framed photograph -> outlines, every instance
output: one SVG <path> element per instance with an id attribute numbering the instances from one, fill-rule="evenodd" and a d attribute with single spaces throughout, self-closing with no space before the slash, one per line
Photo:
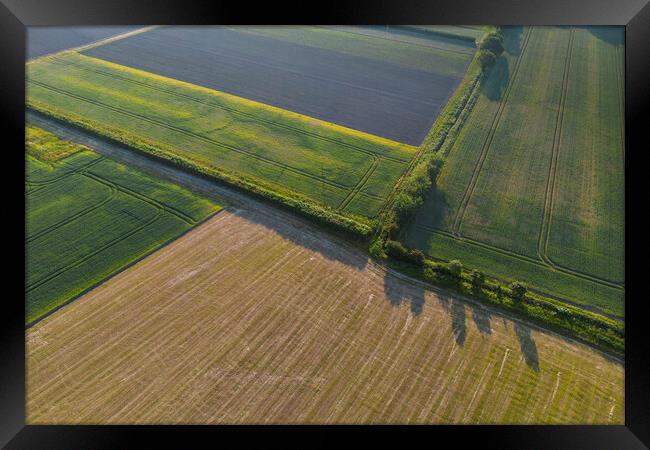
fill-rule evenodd
<path id="1" fill-rule="evenodd" d="M 490 448 L 646 448 L 650 443 L 648 343 L 643 306 L 643 219 L 644 190 L 641 156 L 647 146 L 650 8 L 645 1 L 603 2 L 401 2 L 330 6 L 309 15 L 302 8 L 171 1 L 158 5 L 142 2 L 2 0 L 0 7 L 6 173 L 7 227 L 14 253 L 6 284 L 16 289 L 5 297 L 0 396 L 0 442 L 8 448 L 127 448 L 204 438 L 274 441 L 331 444 L 354 431 L 387 442 L 393 438 L 447 439 Z"/>

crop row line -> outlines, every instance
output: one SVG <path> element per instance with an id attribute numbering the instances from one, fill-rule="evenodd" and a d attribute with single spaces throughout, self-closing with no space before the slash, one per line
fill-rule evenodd
<path id="1" fill-rule="evenodd" d="M 409 161 L 395 157 L 372 151 L 359 146 L 296 127 L 263 118 L 255 114 L 244 112 L 238 109 L 226 106 L 217 102 L 203 100 L 190 95 L 167 89 L 110 72 L 88 67 L 82 64 L 57 58 L 53 61 L 60 64 L 72 66 L 111 78 L 121 80 L 148 88 L 152 90 L 162 92 L 178 98 L 183 98 L 204 105 L 218 108 L 274 127 L 286 129 L 300 134 L 309 136 L 324 141 L 329 142 L 349 148 L 364 154 L 376 156 L 376 157 L 399 163 L 406 163 Z"/>
<path id="2" fill-rule="evenodd" d="M 54 224 L 30 236 L 26 239 L 26 243 L 30 243 L 71 222 L 90 213 L 91 212 L 101 207 L 112 199 L 113 199 L 117 190 L 113 187 L 109 185 L 109 195 L 100 201 Z"/>
<path id="3" fill-rule="evenodd" d="M 71 269 L 80 265 L 94 256 L 147 227 L 159 219 L 163 209 L 157 209 L 155 215 L 149 220 L 141 224 L 127 232 L 111 240 L 102 246 L 87 254 L 83 257 L 67 265 L 36 281 L 27 286 L 26 293 L 27 293 L 35 289 L 57 277 Z"/>
<path id="4" fill-rule="evenodd" d="M 500 123 L 501 118 L 505 109 L 513 87 L 516 83 L 517 76 L 523 59 L 525 55 L 532 32 L 531 28 L 528 28 L 526 36 L 523 43 L 521 51 L 514 68 L 512 78 L 509 83 L 505 93 L 503 101 L 499 102 L 499 106 L 490 126 L 488 133 L 481 150 L 481 153 L 474 168 L 470 182 L 466 187 L 464 191 L 462 200 L 454 218 L 453 229 L 454 234 L 460 237 L 460 226 L 466 210 L 478 180 L 478 178 L 491 145 L 493 138 Z"/>
<path id="5" fill-rule="evenodd" d="M 575 273 L 558 270 L 545 264 L 538 259 L 534 258 L 496 246 L 464 236 L 457 236 L 449 232 L 442 229 L 421 224 L 417 224 L 416 227 L 422 230 L 443 235 L 457 241 L 468 243 L 498 253 L 523 261 L 528 262 L 542 268 L 546 269 L 557 270 L 567 275 L 582 279 L 619 290 L 623 290 L 624 286 L 607 280 L 603 280 L 588 274 Z"/>
<path id="6" fill-rule="evenodd" d="M 154 124 L 166 129 L 177 132 L 196 139 L 234 152 L 239 153 L 268 164 L 277 167 L 287 170 L 296 174 L 304 176 L 347 191 L 350 187 L 307 173 L 283 163 L 278 162 L 246 150 L 222 143 L 206 137 L 155 119 L 150 118 L 110 105 L 81 96 L 62 89 L 51 86 L 31 79 L 30 82 L 49 90 L 92 104 L 99 107 L 111 110 L 118 113 Z"/>
<path id="7" fill-rule="evenodd" d="M 177 217 L 190 225 L 197 223 L 193 218 L 181 211 L 173 207 L 159 202 L 154 199 L 143 194 L 135 191 L 93 172 L 85 172 L 84 175 L 98 182 L 112 187 L 139 200 L 161 209 Z"/>
<path id="8" fill-rule="evenodd" d="M 352 201 L 367 182 L 375 171 L 379 164 L 378 158 L 373 158 L 373 160 L 367 171 L 364 174 L 355 186 L 348 194 L 343 200 L 337 209 L 340 210 L 344 210 Z"/>

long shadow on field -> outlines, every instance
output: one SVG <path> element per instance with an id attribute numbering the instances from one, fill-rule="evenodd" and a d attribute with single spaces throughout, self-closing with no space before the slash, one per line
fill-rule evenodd
<path id="1" fill-rule="evenodd" d="M 470 306 L 472 313 L 472 317 L 477 328 L 481 333 L 486 334 L 492 334 L 491 321 L 491 316 L 488 310 L 484 308 L 477 306 Z"/>
<path id="2" fill-rule="evenodd" d="M 489 72 L 487 81 L 482 88 L 482 92 L 486 97 L 492 101 L 500 101 L 509 82 L 510 73 L 509 72 L 509 63 L 505 53 L 514 56 L 520 56 L 523 42 L 523 34 L 524 28 L 521 26 L 508 26 L 504 28 L 504 45 L 505 51 L 497 60 L 494 66 Z"/>
<path id="3" fill-rule="evenodd" d="M 530 328 L 517 322 L 514 322 L 514 329 L 519 341 L 521 351 L 525 361 L 528 366 L 537 372 L 539 371 L 539 358 L 536 345 L 532 337 Z"/>
<path id="4" fill-rule="evenodd" d="M 442 307 L 450 314 L 452 331 L 456 342 L 458 345 L 463 346 L 465 342 L 467 333 L 465 303 L 452 297 L 440 294 L 438 300 Z"/>
<path id="5" fill-rule="evenodd" d="M 504 93 L 509 82 L 509 64 L 507 59 L 502 54 L 498 59 L 494 66 L 489 72 L 487 81 L 482 87 L 482 92 L 490 101 L 498 101 L 502 100 Z"/>
<path id="6" fill-rule="evenodd" d="M 391 275 L 386 273 L 384 277 L 384 293 L 392 306 L 398 307 L 404 303 L 409 303 L 411 312 L 414 316 L 418 316 L 422 311 L 425 300 L 425 289 L 419 285 L 415 284 L 405 283 Z"/>
<path id="7" fill-rule="evenodd" d="M 260 225 L 268 229 L 273 231 L 282 237 L 298 245 L 318 253 L 329 260 L 336 261 L 358 269 L 362 269 L 367 266 L 368 258 L 359 252 L 352 251 L 348 251 L 345 246 L 337 242 L 320 231 L 286 215 L 271 216 L 263 213 L 257 213 L 247 210 L 234 210 L 233 214 L 253 223 Z"/>
<path id="8" fill-rule="evenodd" d="M 600 40 L 611 45 L 615 46 L 624 44 L 624 32 L 622 27 L 612 26 L 587 26 L 583 27 L 575 27 L 579 29 L 584 29 Z"/>
<path id="9" fill-rule="evenodd" d="M 524 29 L 523 26 L 502 26 L 504 38 L 504 47 L 506 52 L 514 56 L 518 56 L 521 52 L 522 43 L 523 39 L 523 33 Z"/>

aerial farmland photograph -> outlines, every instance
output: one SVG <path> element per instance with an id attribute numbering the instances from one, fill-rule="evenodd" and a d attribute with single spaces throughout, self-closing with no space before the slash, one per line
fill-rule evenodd
<path id="1" fill-rule="evenodd" d="M 393 25 L 389 26 L 147 26 L 27 27 L 25 131 L 25 311 L 27 424 L 624 424 L 625 329 L 624 26 Z"/>

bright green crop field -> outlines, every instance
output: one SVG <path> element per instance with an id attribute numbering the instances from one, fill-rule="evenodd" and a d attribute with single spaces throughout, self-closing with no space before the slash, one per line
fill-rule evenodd
<path id="1" fill-rule="evenodd" d="M 276 192 L 315 202 L 367 221 L 376 215 L 393 186 L 416 151 L 415 147 L 346 128 L 227 94 L 77 54 L 71 53 L 62 58 L 46 58 L 28 65 L 28 103 L 31 107 L 92 129 L 146 151 L 152 150 L 194 168 L 220 171 L 255 182 Z"/>
<path id="2" fill-rule="evenodd" d="M 623 317 L 624 279 L 624 184 L 623 85 L 624 35 L 621 27 L 535 27 L 505 31 L 506 50 L 484 82 L 479 99 L 450 151 L 435 188 L 403 237 L 410 246 L 421 248 L 433 257 L 445 260 L 460 259 L 464 264 L 506 280 L 518 279 L 547 294 L 619 317 Z"/>
<path id="3" fill-rule="evenodd" d="M 28 125 L 27 129 L 26 220 L 26 323 L 31 323 L 183 233 L 221 209 L 221 202 L 197 194 L 173 184 L 158 180 L 102 156 L 84 147 L 60 140 L 54 135 Z"/>

